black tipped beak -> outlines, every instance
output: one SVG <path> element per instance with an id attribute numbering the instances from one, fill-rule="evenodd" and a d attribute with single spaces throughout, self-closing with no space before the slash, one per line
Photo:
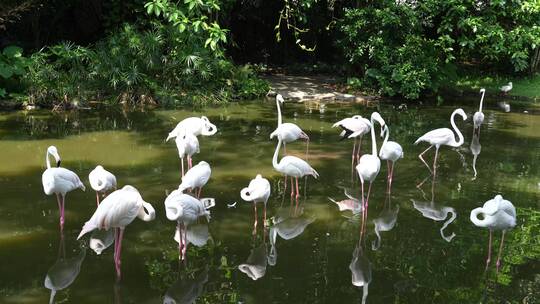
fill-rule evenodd
<path id="1" fill-rule="evenodd" d="M 57 167 L 60 167 L 61 164 L 61 160 L 58 160 L 57 163 Z"/>

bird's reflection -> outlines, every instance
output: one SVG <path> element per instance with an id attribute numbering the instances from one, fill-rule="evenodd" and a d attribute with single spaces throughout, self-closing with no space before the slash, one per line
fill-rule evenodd
<path id="1" fill-rule="evenodd" d="M 440 235 L 445 241 L 450 242 L 455 236 L 455 232 L 448 236 L 445 235 L 444 232 L 448 225 L 453 222 L 457 218 L 457 214 L 454 208 L 435 203 L 434 199 L 435 185 L 435 179 L 432 180 L 431 195 L 431 201 L 420 201 L 412 199 L 411 200 L 415 209 L 421 212 L 423 217 L 437 221 L 445 221 L 440 230 Z M 422 192 L 421 188 L 419 188 Z"/>
<path id="2" fill-rule="evenodd" d="M 381 245 L 381 237 L 380 232 L 389 231 L 393 229 L 397 221 L 398 214 L 400 209 L 399 205 L 392 206 L 391 199 L 391 193 L 387 191 L 384 207 L 378 217 L 373 220 L 374 225 L 374 229 L 377 239 L 372 242 L 372 250 L 378 250 Z"/>
<path id="3" fill-rule="evenodd" d="M 349 268 L 351 272 L 352 276 L 352 285 L 363 288 L 362 304 L 366 303 L 367 298 L 368 294 L 368 288 L 370 283 L 372 279 L 372 268 L 371 263 L 365 253 L 363 246 L 362 247 L 364 234 L 362 232 L 353 252 L 351 263 L 349 264 Z"/>
<path id="4" fill-rule="evenodd" d="M 166 292 L 163 301 L 164 304 L 192 304 L 196 302 L 199 297 L 203 294 L 205 284 L 208 282 L 208 269 L 205 269 L 193 275 L 193 277 L 190 277 L 186 274 L 179 273 L 179 279 L 173 283 Z"/>
<path id="5" fill-rule="evenodd" d="M 340 212 L 349 211 L 350 211 L 355 215 L 356 215 L 362 212 L 362 205 L 359 200 L 348 193 L 347 188 L 343 188 L 346 199 L 340 200 L 342 201 L 337 201 L 329 197 L 328 198 L 331 202 L 335 203 L 338 207 Z"/>
<path id="6" fill-rule="evenodd" d="M 114 229 L 110 229 L 108 230 L 94 230 L 91 235 L 89 245 L 92 250 L 98 255 L 99 255 L 106 249 L 112 245 L 114 241 Z"/>
<path id="7" fill-rule="evenodd" d="M 476 163 L 478 156 L 481 152 L 480 135 L 480 128 L 479 126 L 478 131 L 473 131 L 473 136 L 471 142 L 470 148 L 471 152 L 473 155 L 473 161 L 472 165 L 474 173 L 473 181 L 477 178 L 477 174 Z"/>
<path id="8" fill-rule="evenodd" d="M 258 246 L 252 248 L 250 254 L 247 259 L 245 263 L 239 265 L 238 268 L 241 272 L 245 273 L 247 276 L 253 280 L 257 280 L 261 278 L 266 274 L 266 270 L 268 262 L 268 259 L 266 242 L 264 242 Z"/>
<path id="9" fill-rule="evenodd" d="M 63 232 L 60 237 L 60 241 L 57 260 L 48 271 L 44 282 L 44 286 L 51 291 L 49 303 L 54 303 L 54 298 L 57 292 L 70 286 L 75 280 L 79 274 L 81 266 L 86 255 L 86 249 L 82 245 L 77 256 L 66 258 L 65 242 Z"/>
<path id="10" fill-rule="evenodd" d="M 187 238 L 186 246 L 190 244 L 190 243 L 197 247 L 203 247 L 207 244 L 211 237 L 207 221 L 202 223 L 198 223 L 188 226 L 186 234 L 186 240 Z M 180 240 L 179 234 L 179 230 L 177 229 L 174 236 L 174 239 L 178 244 Z"/>

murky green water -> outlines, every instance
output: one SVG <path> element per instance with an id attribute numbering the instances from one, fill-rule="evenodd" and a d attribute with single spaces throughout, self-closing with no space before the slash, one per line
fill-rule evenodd
<path id="1" fill-rule="evenodd" d="M 338 130 L 330 128 L 334 122 L 356 112 L 367 117 L 374 109 L 361 106 L 329 105 L 322 109 L 314 105 L 286 104 L 283 118 L 301 126 L 311 137 L 309 162 L 321 175 L 319 180 L 308 179 L 306 195 L 300 198 L 298 207 L 284 191 L 281 176 L 272 169 L 271 158 L 276 144 L 267 138 L 276 125 L 275 103 L 255 102 L 208 109 L 204 113 L 220 130 L 214 137 L 200 137 L 201 153 L 194 157 L 195 162 L 206 160 L 212 165 L 212 177 L 203 191 L 205 196 L 217 198 L 209 229 L 212 238 L 205 247 L 189 247 L 187 264 L 179 265 L 173 236 L 175 224 L 166 219 L 164 208 L 165 192 L 176 188 L 180 180 L 179 161 L 174 143 L 163 143 L 167 133 L 182 118 L 203 113 L 189 111 L 124 111 L 116 108 L 60 114 L 46 112 L 8 113 L 0 115 L 1 198 L 0 245 L 0 303 L 46 303 L 51 293 L 43 284 L 47 273 L 64 267 L 64 277 L 80 268 L 76 278 L 64 278 L 69 286 L 55 294 L 56 303 L 158 303 L 174 298 L 179 303 L 230 303 L 359 303 L 368 289 L 367 303 L 501 303 L 538 303 L 540 296 L 540 217 L 539 209 L 540 155 L 540 117 L 534 111 L 503 113 L 494 107 L 487 110 L 480 137 L 481 149 L 476 165 L 478 176 L 473 180 L 471 145 L 473 108 L 464 107 L 470 118 L 464 123 L 457 121 L 465 136 L 465 144 L 457 150 L 441 149 L 439 174 L 434 184 L 430 178 L 418 190 L 417 186 L 429 173 L 416 156 L 427 146 L 413 146 L 414 140 L 428 130 L 449 126 L 449 115 L 456 106 L 410 108 L 401 112 L 385 105 L 378 109 L 391 127 L 391 139 L 402 144 L 406 157 L 397 163 L 391 197 L 386 197 L 386 167 L 384 163 L 373 187 L 366 234 L 359 244 L 359 219 L 339 210 L 329 199 L 345 200 L 344 189 L 359 198 L 359 181 L 351 178 L 351 141 L 338 141 Z M 76 240 L 81 227 L 95 210 L 95 195 L 91 190 L 70 192 L 67 197 L 64 247 L 60 238 L 57 207 L 54 197 L 45 197 L 41 184 L 45 150 L 51 144 L 58 146 L 63 166 L 76 172 L 90 189 L 87 174 L 100 163 L 116 175 L 120 185 L 133 184 L 156 209 L 157 220 L 147 223 L 136 219 L 126 230 L 123 253 L 123 279 L 116 284 L 111 247 L 99 256 Z M 488 232 L 471 225 L 468 212 L 498 193 L 512 201 L 518 209 L 518 227 L 508 235 L 502 269 L 497 276 L 494 265 L 484 273 Z M 278 234 L 275 244 L 259 227 L 257 237 L 252 237 L 253 206 L 240 200 L 239 192 L 258 172 L 271 180 L 272 190 L 268 214 L 284 221 L 279 229 L 296 228 L 302 233 L 288 241 Z M 380 247 L 373 251 L 372 246 L 377 237 L 374 222 L 380 223 L 384 216 L 387 221 L 397 220 L 392 230 L 380 232 Z M 258 265 L 257 273 L 264 276 L 254 281 L 237 268 L 246 263 Z M 445 216 L 438 222 L 422 216 L 421 208 L 442 210 Z M 350 264 L 357 275 L 371 281 L 366 288 L 352 286 Z M 302 156 L 306 148 L 302 142 L 287 145 L 288 152 Z M 456 235 L 449 243 L 443 239 L 440 230 L 447 221 L 443 236 Z M 362 150 L 366 152 L 371 144 L 366 137 Z M 237 201 L 236 209 L 226 206 Z M 501 235 L 496 234 L 496 246 Z"/>

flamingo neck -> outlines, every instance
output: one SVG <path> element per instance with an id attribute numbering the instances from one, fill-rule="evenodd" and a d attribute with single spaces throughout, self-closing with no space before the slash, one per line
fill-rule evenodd
<path id="1" fill-rule="evenodd" d="M 483 90 L 482 95 L 480 102 L 479 108 L 479 112 L 482 112 L 483 101 L 485 93 L 485 90 L 484 92 Z"/>
<path id="2" fill-rule="evenodd" d="M 488 223 L 487 217 L 484 214 L 484 219 L 480 219 L 479 220 L 478 215 L 485 213 L 483 212 L 483 208 L 479 207 L 480 208 L 475 208 L 475 209 L 471 211 L 470 218 L 471 222 L 473 222 L 473 224 L 479 227 L 487 227 Z"/>
<path id="3" fill-rule="evenodd" d="M 152 205 L 148 203 L 143 201 L 140 209 L 137 216 L 142 220 L 146 222 L 152 221 L 155 217 L 155 210 Z"/>
<path id="4" fill-rule="evenodd" d="M 372 154 L 373 156 L 377 156 L 377 152 L 376 137 L 374 129 L 375 124 L 374 123 L 374 119 L 372 115 L 370 122 L 371 122 L 371 128 L 372 146 Z"/>
<path id="5" fill-rule="evenodd" d="M 389 128 L 386 124 L 385 126 L 385 130 L 384 128 L 383 133 L 385 133 L 385 137 L 383 143 L 381 147 L 381 151 L 385 145 L 388 141 L 389 137 Z"/>
<path id="6" fill-rule="evenodd" d="M 278 116 L 278 125 L 279 127 L 282 123 L 282 116 L 280 108 L 280 103 L 278 99 L 276 97 L 276 101 Z"/>
<path id="7" fill-rule="evenodd" d="M 51 167 L 49 157 L 49 153 L 47 150 L 46 155 L 46 165 L 47 169 L 50 169 Z"/>
<path id="8" fill-rule="evenodd" d="M 458 141 L 456 143 L 454 138 L 454 143 L 448 144 L 451 146 L 457 147 L 461 146 L 464 142 L 464 138 L 462 134 L 455 124 L 455 116 L 457 113 L 458 112 L 454 111 L 451 116 L 450 121 L 452 126 L 458 137 Z"/>
<path id="9" fill-rule="evenodd" d="M 282 143 L 282 141 L 280 140 L 278 140 L 278 143 L 276 147 L 275 152 L 273 156 L 272 163 L 274 168 L 277 170 L 279 166 L 278 161 L 278 155 L 280 147 Z M 278 108 L 279 110 L 279 105 Z"/>

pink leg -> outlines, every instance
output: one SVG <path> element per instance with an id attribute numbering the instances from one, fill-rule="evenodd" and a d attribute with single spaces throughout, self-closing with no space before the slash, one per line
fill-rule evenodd
<path id="1" fill-rule="evenodd" d="M 263 228 L 263 230 L 265 226 L 266 228 L 266 202 L 264 202 L 263 218 L 264 219 Z"/>
<path id="2" fill-rule="evenodd" d="M 431 173 L 433 173 L 432 169 L 430 167 L 427 163 L 423 158 L 422 156 L 429 150 L 434 146 L 431 146 L 429 147 L 420 154 L 419 153 L 419 158 L 426 166 Z"/>
<path id="3" fill-rule="evenodd" d="M 283 144 L 284 155 L 286 155 L 287 151 L 286 153 L 286 145 L 284 141 Z"/>
<path id="4" fill-rule="evenodd" d="M 197 193 L 197 198 L 200 198 L 202 190 L 202 187 L 199 187 L 198 194 Z"/>
<path id="5" fill-rule="evenodd" d="M 192 160 L 191 156 L 188 156 L 188 161 L 189 163 L 188 164 L 190 170 L 192 167 Z"/>
<path id="6" fill-rule="evenodd" d="M 294 195 L 294 185 L 293 178 L 292 175 L 290 179 L 291 181 L 291 199 Z"/>
<path id="7" fill-rule="evenodd" d="M 287 187 L 287 175 L 285 175 L 284 178 L 284 195 L 286 193 Z"/>
<path id="8" fill-rule="evenodd" d="M 182 234 L 182 228 L 180 227 L 180 223 L 179 221 L 176 225 L 176 231 L 178 231 L 178 259 L 181 260 L 182 260 L 182 250 L 184 246 L 184 242 Z"/>
<path id="9" fill-rule="evenodd" d="M 391 161 L 387 160 L 387 193 L 391 192 L 390 191 L 390 179 L 391 173 L 390 162 Z"/>
<path id="10" fill-rule="evenodd" d="M 361 148 L 363 136 L 360 136 L 359 141 L 359 143 L 357 151 L 357 157 L 356 155 L 357 161 L 360 159 Z"/>
<path id="11" fill-rule="evenodd" d="M 488 256 L 486 260 L 486 270 L 487 270 L 491 260 L 491 255 L 492 239 L 492 235 L 493 233 L 491 229 L 489 232 L 488 253 Z"/>
<path id="12" fill-rule="evenodd" d="M 393 178 L 394 168 L 395 162 L 392 162 L 391 165 L 390 175 L 389 182 L 389 193 L 392 185 Z"/>
<path id="13" fill-rule="evenodd" d="M 298 178 L 298 177 L 295 178 L 296 182 L 296 199 L 298 199 L 300 195 L 299 194 Z"/>
<path id="14" fill-rule="evenodd" d="M 437 160 L 438 156 L 438 151 L 439 147 L 436 147 L 436 151 L 433 165 L 433 175 L 435 179 L 436 176 Z"/>
<path id="15" fill-rule="evenodd" d="M 61 220 L 60 218 L 62 230 L 65 222 L 65 196 L 63 195 L 60 196 L 61 200 Z"/>
<path id="16" fill-rule="evenodd" d="M 121 277 L 121 251 L 124 228 L 119 228 L 119 231 L 120 229 L 118 240 L 119 238 L 118 244 L 117 263 L 117 279 L 120 279 Z"/>
<path id="17" fill-rule="evenodd" d="M 62 214 L 61 209 L 62 211 L 62 206 L 60 196 L 59 194 L 56 194 L 58 207 L 59 211 L 59 219 L 60 227 L 61 231 L 63 231 L 63 227 Z"/>
<path id="18" fill-rule="evenodd" d="M 98 207 L 100 202 L 99 196 L 99 193 L 96 191 L 96 203 Z"/>
<path id="19" fill-rule="evenodd" d="M 183 259 L 184 261 L 186 260 L 186 256 L 188 244 L 187 239 L 187 225 L 183 225 L 183 229 L 184 233 L 183 242 L 184 242 L 182 255 L 183 255 Z"/>
<path id="20" fill-rule="evenodd" d="M 181 170 L 182 178 L 183 178 L 185 174 L 184 165 L 184 158 L 181 158 Z"/>
<path id="21" fill-rule="evenodd" d="M 504 241 L 505 232 L 503 229 L 502 234 L 501 242 L 499 248 L 498 256 L 496 264 L 497 271 L 498 273 L 501 263 L 501 258 L 503 249 L 503 245 Z"/>
<path id="22" fill-rule="evenodd" d="M 255 201 L 253 204 L 254 208 L 254 221 L 252 234 L 255 235 L 256 235 L 257 229 L 258 220 L 256 219 L 258 218 L 257 213 L 257 209 Z"/>

